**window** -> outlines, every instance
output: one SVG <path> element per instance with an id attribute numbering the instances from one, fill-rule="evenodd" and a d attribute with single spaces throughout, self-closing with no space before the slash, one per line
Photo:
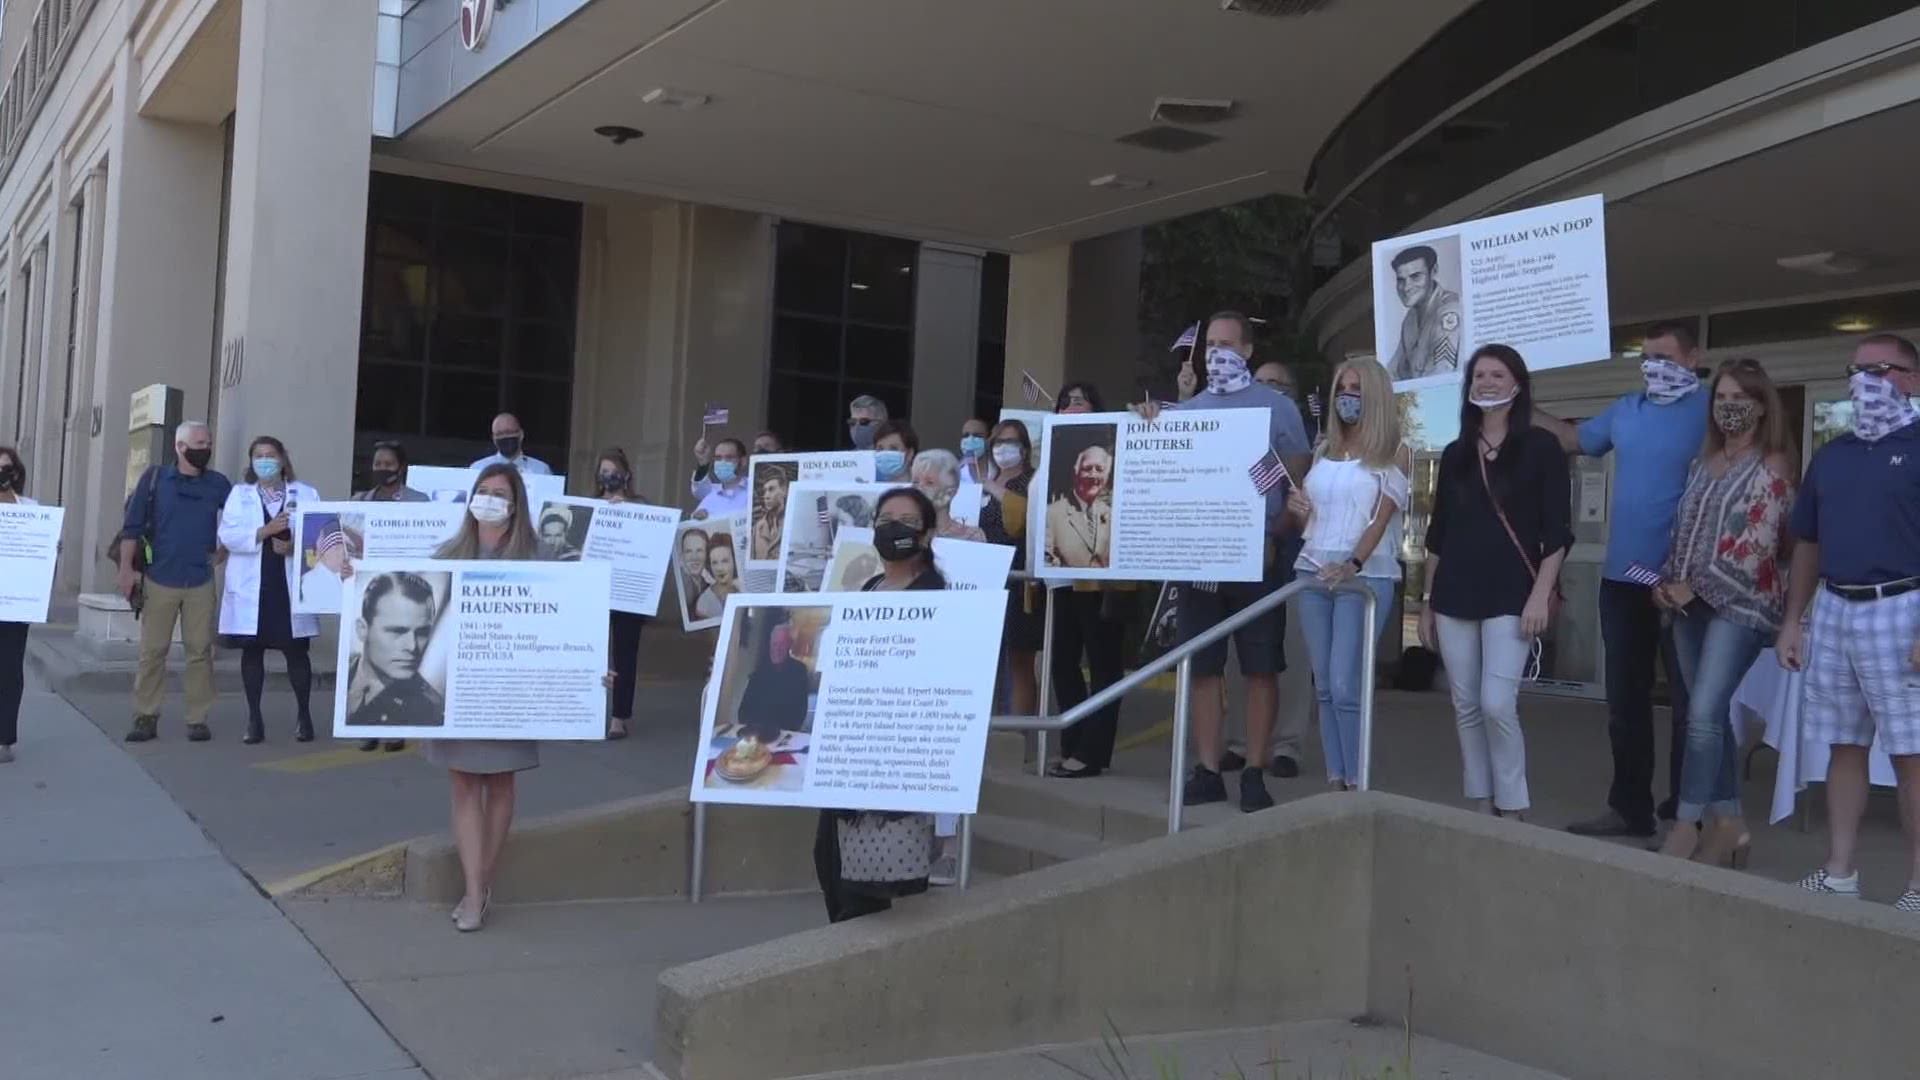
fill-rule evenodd
<path id="1" fill-rule="evenodd" d="M 504 410 L 517 414 L 529 436 L 528 452 L 559 466 L 569 448 L 581 216 L 577 203 L 375 172 L 371 178 L 356 426 L 357 450 L 382 437 L 407 440 L 413 461 L 462 463 L 488 454 L 491 417 Z"/>
<path id="2" fill-rule="evenodd" d="M 991 425 L 996 421 L 1003 406 L 1007 333 L 1010 258 L 1003 254 L 989 254 L 982 260 L 979 307 L 980 313 L 977 341 L 974 414 Z"/>
<path id="3" fill-rule="evenodd" d="M 784 222 L 777 229 L 773 335 L 768 410 L 769 425 L 791 446 L 813 450 L 849 445 L 845 422 L 847 401 L 866 393 L 885 401 L 892 416 L 906 416 L 911 403 L 916 246 L 912 241 Z"/>
<path id="4" fill-rule="evenodd" d="M 1826 300 L 1714 314 L 1708 318 L 1708 345 L 1716 350 L 1787 340 L 1806 340 L 1866 333 L 1878 330 L 1920 325 L 1920 290 Z"/>

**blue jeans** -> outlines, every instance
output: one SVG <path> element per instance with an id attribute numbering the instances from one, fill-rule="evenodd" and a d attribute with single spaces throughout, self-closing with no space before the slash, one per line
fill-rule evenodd
<path id="1" fill-rule="evenodd" d="M 1302 630 L 1310 654 L 1322 741 L 1330 781 L 1358 784 L 1360 777 L 1360 703 L 1363 680 L 1373 675 L 1362 671 L 1364 599 L 1360 593 L 1315 584 L 1302 589 L 1298 601 Z M 1352 580 L 1372 590 L 1376 603 L 1376 639 L 1385 630 L 1397 581 L 1386 577 L 1357 577 Z"/>
<path id="2" fill-rule="evenodd" d="M 1718 616 L 1706 602 L 1697 600 L 1672 619 L 1675 650 L 1688 693 L 1689 705 L 1686 726 L 1686 744 L 1676 809 L 1676 820 L 1697 823 L 1710 808 L 1716 817 L 1741 818 L 1737 773 L 1738 743 L 1730 718 L 1731 702 L 1736 689 L 1772 635 L 1736 624 Z"/>

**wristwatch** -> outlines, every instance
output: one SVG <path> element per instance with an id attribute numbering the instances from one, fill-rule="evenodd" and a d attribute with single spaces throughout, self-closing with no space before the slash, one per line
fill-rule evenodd
<path id="1" fill-rule="evenodd" d="M 1356 572 L 1364 571 L 1364 564 L 1362 560 L 1357 557 L 1350 557 L 1349 562 L 1354 568 Z"/>

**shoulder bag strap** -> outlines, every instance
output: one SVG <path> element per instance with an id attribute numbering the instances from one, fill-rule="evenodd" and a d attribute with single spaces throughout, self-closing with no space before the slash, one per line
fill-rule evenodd
<path id="1" fill-rule="evenodd" d="M 1537 579 L 1538 572 L 1534 560 L 1530 557 L 1506 515 L 1491 485 L 1484 454 L 1477 447 L 1473 450 L 1479 463 L 1483 484 L 1496 515 L 1528 570 L 1531 578 Z"/>

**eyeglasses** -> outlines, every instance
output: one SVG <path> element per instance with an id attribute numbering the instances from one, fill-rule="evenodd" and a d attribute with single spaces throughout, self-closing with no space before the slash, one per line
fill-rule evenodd
<path id="1" fill-rule="evenodd" d="M 861 417 L 863 418 L 851 418 L 849 421 L 849 428 L 862 428 L 870 426 L 876 423 L 874 419 Z"/>
<path id="2" fill-rule="evenodd" d="M 1883 377 L 1892 372 L 1899 372 L 1911 375 L 1916 369 L 1905 366 L 1882 362 L 1869 364 L 1849 364 L 1846 370 L 1849 376 L 1857 374 L 1866 374 Z"/>

